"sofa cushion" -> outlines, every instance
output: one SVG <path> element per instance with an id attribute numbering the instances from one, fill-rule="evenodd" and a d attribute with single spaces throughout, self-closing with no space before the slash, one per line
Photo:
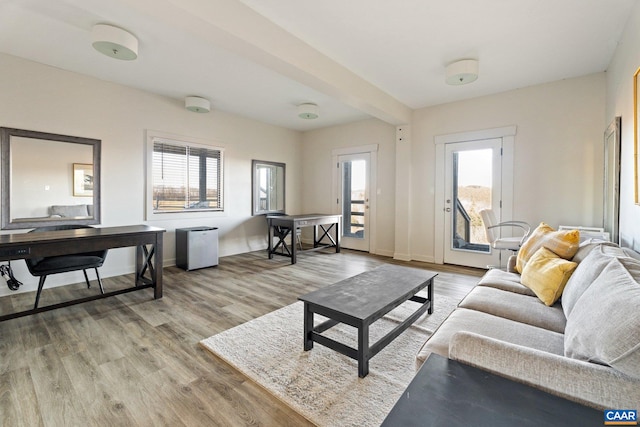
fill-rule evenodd
<path id="1" fill-rule="evenodd" d="M 77 205 L 52 205 L 50 208 L 50 215 L 53 215 L 63 217 L 85 217 L 89 216 L 89 209 L 87 204 L 81 204 Z"/>
<path id="2" fill-rule="evenodd" d="M 489 287 L 511 292 L 535 297 L 535 293 L 520 283 L 521 276 L 519 274 L 497 269 L 490 269 L 482 278 L 477 285 L 478 286 Z"/>
<path id="3" fill-rule="evenodd" d="M 640 260 L 640 253 L 637 252 L 630 248 L 621 248 L 625 255 L 631 258 L 633 258 L 637 260 Z"/>
<path id="4" fill-rule="evenodd" d="M 640 378 L 640 306 L 640 262 L 630 258 L 613 258 L 594 282 L 577 301 L 567 321 L 564 349 L 565 355 L 577 359 L 604 364 L 635 378 Z"/>
<path id="5" fill-rule="evenodd" d="M 592 250 L 597 248 L 601 246 L 607 246 L 618 247 L 618 245 L 612 242 L 608 242 L 601 240 L 589 239 L 580 243 L 578 250 L 572 259 L 573 262 L 580 263 L 589 255 Z"/>
<path id="6" fill-rule="evenodd" d="M 416 365 L 420 366 L 432 352 L 448 358 L 449 340 L 457 331 L 468 331 L 515 344 L 537 349 L 556 354 L 562 355 L 564 350 L 563 343 L 563 335 L 555 332 L 478 311 L 458 307 L 423 345 L 416 356 Z"/>
<path id="7" fill-rule="evenodd" d="M 528 261 L 540 247 L 545 247 L 564 259 L 570 260 L 576 253 L 579 247 L 579 230 L 566 230 L 556 231 L 544 222 L 535 229 L 519 250 L 516 261 L 516 268 L 517 272 L 522 273 Z"/>
<path id="8" fill-rule="evenodd" d="M 564 332 L 566 321 L 562 308 L 559 303 L 547 308 L 539 299 L 534 296 L 524 295 L 493 288 L 476 286 L 460 303 L 459 307 L 483 312 L 504 318 L 538 327 L 560 333 Z"/>
<path id="9" fill-rule="evenodd" d="M 536 295 L 545 305 L 550 306 L 554 304 L 560 297 L 570 276 L 577 267 L 577 263 L 563 259 L 545 247 L 541 247 L 536 252 L 529 260 L 525 266 L 521 278 L 521 283 L 532 290 Z"/>
<path id="10" fill-rule="evenodd" d="M 588 252 L 588 255 L 580 262 L 572 275 L 569 279 L 562 295 L 562 305 L 566 317 L 569 317 L 572 310 L 578 300 L 586 290 L 596 279 L 601 273 L 607 264 L 615 257 L 625 257 L 626 255 L 624 251 L 616 245 L 611 245 L 603 244 L 597 246 Z"/>

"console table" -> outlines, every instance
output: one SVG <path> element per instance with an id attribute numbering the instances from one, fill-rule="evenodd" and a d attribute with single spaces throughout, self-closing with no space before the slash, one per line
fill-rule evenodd
<path id="1" fill-rule="evenodd" d="M 432 353 L 423 365 L 384 421 L 382 427 L 440 426 L 444 427 L 481 426 L 494 427 L 505 426 L 529 426 L 533 427 L 546 426 L 603 426 L 603 412 L 562 398 L 474 367 L 451 360 Z"/>
<path id="2" fill-rule="evenodd" d="M 0 261 L 52 256 L 95 251 L 100 250 L 136 246 L 136 264 L 135 283 L 132 287 L 37 308 L 0 316 L 0 321 L 11 319 L 89 301 L 148 288 L 154 288 L 154 299 L 162 298 L 163 234 L 165 230 L 161 228 L 143 225 L 126 226 L 49 231 L 51 232 L 6 234 L 0 236 Z"/>
<path id="3" fill-rule="evenodd" d="M 268 256 L 271 260 L 274 254 L 291 257 L 291 264 L 297 263 L 297 252 L 299 251 L 296 247 L 295 240 L 296 229 L 303 227 L 313 227 L 313 248 L 305 250 L 308 251 L 317 250 L 329 247 L 336 247 L 336 253 L 340 253 L 340 231 L 341 215 L 337 214 L 307 214 L 303 215 L 267 215 L 268 231 Z M 291 234 L 292 238 L 291 249 L 286 245 L 285 238 Z M 321 242 L 326 236 L 331 243 L 325 244 Z M 278 237 L 278 242 L 273 246 L 274 237 Z M 318 239 L 318 227 L 323 232 Z M 278 247 L 282 249 L 282 252 L 277 252 Z M 333 229 L 333 236 L 330 234 Z"/>

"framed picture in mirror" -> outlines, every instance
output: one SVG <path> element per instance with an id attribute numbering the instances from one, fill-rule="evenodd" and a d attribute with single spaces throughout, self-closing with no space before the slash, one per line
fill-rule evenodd
<path id="1" fill-rule="evenodd" d="M 73 163 L 73 195 L 77 197 L 93 197 L 94 180 L 93 165 L 91 164 Z"/>

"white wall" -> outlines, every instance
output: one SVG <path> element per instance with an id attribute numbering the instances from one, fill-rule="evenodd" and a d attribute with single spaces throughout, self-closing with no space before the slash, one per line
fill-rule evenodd
<path id="1" fill-rule="evenodd" d="M 434 255 L 434 232 L 441 230 L 442 224 L 434 224 L 435 158 L 434 136 L 517 125 L 515 140 L 513 219 L 524 220 L 535 226 L 542 220 L 550 224 L 602 226 L 603 148 L 605 85 L 604 73 L 592 75 L 535 86 L 484 97 L 427 108 L 415 111 L 412 123 L 412 172 L 413 192 L 410 197 L 412 205 L 412 223 L 410 227 L 412 258 L 432 262 Z"/>
<path id="2" fill-rule="evenodd" d="M 220 227 L 220 256 L 266 248 L 266 223 L 263 217 L 251 217 L 251 159 L 285 162 L 287 166 L 287 209 L 294 212 L 301 209 L 301 167 L 302 146 L 300 133 L 214 110 L 216 99 L 212 99 L 213 111 L 207 114 L 195 114 L 184 109 L 182 100 L 171 99 L 6 55 L 0 55 L 0 126 L 100 139 L 102 143 L 102 227 L 145 223 L 167 229 L 164 239 L 165 265 L 175 263 L 174 228 L 202 225 Z M 225 148 L 225 215 L 211 214 L 178 221 L 145 221 L 145 133 L 147 129 L 208 140 Z M 106 277 L 134 271 L 133 248 L 111 250 L 101 273 Z M 23 262 L 13 262 L 19 280 L 27 285 L 20 290 L 33 290 L 37 281 L 28 274 Z M 48 278 L 50 285 L 82 281 L 82 274 L 67 273 Z M 11 292 L 2 285 L 0 295 Z"/>
<path id="3" fill-rule="evenodd" d="M 330 184 L 334 165 L 330 164 L 332 149 L 376 143 L 380 144 L 378 189 L 379 193 L 377 225 L 378 243 L 375 253 L 392 256 L 398 243 L 411 249 L 401 257 L 431 262 L 435 259 L 434 234 L 442 229 L 434 220 L 435 162 L 435 136 L 516 125 L 514 164 L 515 162 L 513 217 L 536 225 L 543 220 L 553 226 L 564 225 L 602 226 L 603 134 L 605 127 L 605 74 L 591 75 L 530 87 L 489 96 L 417 110 L 410 125 L 410 156 L 410 164 L 396 166 L 396 138 L 395 127 L 376 120 L 370 120 L 308 132 L 303 135 L 303 212 L 328 211 L 334 209 Z M 395 204 L 403 200 L 410 213 L 410 225 L 403 230 L 395 225 Z M 410 169 L 412 185 L 395 187 L 395 176 L 401 167 Z M 401 230 L 402 235 L 395 235 L 394 230 Z"/>
<path id="4" fill-rule="evenodd" d="M 606 106 L 606 123 L 610 123 L 616 116 L 622 116 L 621 133 L 622 144 L 621 155 L 620 216 L 620 237 L 622 245 L 640 251 L 640 206 L 634 204 L 634 144 L 633 75 L 640 65 L 640 13 L 640 3 L 638 3 L 630 16 L 614 56 L 606 74 L 607 99 Z"/>
<path id="5" fill-rule="evenodd" d="M 339 212 L 332 196 L 332 178 L 336 168 L 332 161 L 332 150 L 336 149 L 378 144 L 377 182 L 372 185 L 371 192 L 376 191 L 376 218 L 375 245 L 370 252 L 391 257 L 394 251 L 395 195 L 395 126 L 386 123 L 376 119 L 372 119 L 349 124 L 305 132 L 303 136 L 303 182 L 302 211 L 292 213 L 328 213 Z"/>

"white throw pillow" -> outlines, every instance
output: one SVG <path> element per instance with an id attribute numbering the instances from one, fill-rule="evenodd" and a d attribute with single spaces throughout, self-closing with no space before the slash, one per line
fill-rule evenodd
<path id="1" fill-rule="evenodd" d="M 625 255 L 622 249 L 617 246 L 603 245 L 598 245 L 590 251 L 586 257 L 580 262 L 566 284 L 562 296 L 562 305 L 565 317 L 569 317 L 572 310 L 578 300 L 589 287 L 596 279 L 611 260 L 613 257 L 624 257 Z"/>
<path id="2" fill-rule="evenodd" d="M 577 301 L 567 320 L 564 345 L 565 356 L 587 361 L 604 364 L 635 378 L 640 379 L 640 309 L 640 282 L 640 262 L 631 258 L 613 258 L 606 266 L 598 277 Z"/>

